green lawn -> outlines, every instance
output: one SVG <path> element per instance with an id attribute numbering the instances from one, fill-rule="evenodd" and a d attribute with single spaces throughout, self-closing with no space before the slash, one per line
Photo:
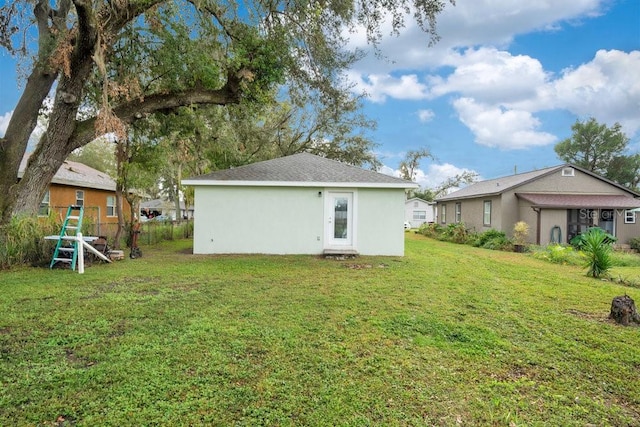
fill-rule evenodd
<path id="1" fill-rule="evenodd" d="M 640 290 L 586 277 L 583 269 L 539 261 L 528 255 L 485 250 L 440 242 L 408 233 L 404 258 L 364 257 L 343 261 L 306 256 L 189 256 L 190 241 L 181 241 L 144 249 L 144 258 L 88 267 L 84 276 L 65 270 L 26 268 L 0 273 L 0 425 L 68 426 L 185 425 L 291 426 L 450 425 L 548 425 L 567 426 L 640 425 L 640 328 L 616 326 L 606 320 L 612 298 L 626 293 L 640 303 Z"/>

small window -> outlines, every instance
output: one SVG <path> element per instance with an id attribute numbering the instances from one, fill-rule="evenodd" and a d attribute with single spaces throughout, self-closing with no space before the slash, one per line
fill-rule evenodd
<path id="1" fill-rule="evenodd" d="M 116 200 L 115 196 L 107 196 L 106 207 L 106 215 L 109 217 L 115 217 L 116 215 Z"/>
<path id="2" fill-rule="evenodd" d="M 420 207 L 419 206 L 419 202 L 415 201 L 414 202 L 414 208 Z"/>
<path id="3" fill-rule="evenodd" d="M 84 191 L 82 190 L 76 190 L 76 201 L 75 205 L 78 206 L 84 206 Z"/>
<path id="4" fill-rule="evenodd" d="M 442 205 L 441 208 L 441 223 L 445 224 L 446 222 L 446 205 Z"/>
<path id="5" fill-rule="evenodd" d="M 575 175 L 575 171 L 574 169 L 570 167 L 567 167 L 562 169 L 562 176 L 565 177 L 572 177 Z"/>
<path id="6" fill-rule="evenodd" d="M 413 220 L 420 220 L 425 221 L 426 219 L 426 211 L 420 210 L 414 210 L 413 213 Z"/>
<path id="7" fill-rule="evenodd" d="M 635 224 L 636 222 L 636 212 L 631 210 L 626 210 L 625 213 L 625 221 L 624 219 L 625 224 Z"/>
<path id="8" fill-rule="evenodd" d="M 461 203 L 459 202 L 455 204 L 455 221 L 456 223 L 460 223 L 461 221 Z"/>
<path id="9" fill-rule="evenodd" d="M 50 200 L 50 191 L 48 188 L 39 206 L 38 216 L 48 216 L 49 214 Z"/>
<path id="10" fill-rule="evenodd" d="M 492 225 L 491 224 L 491 218 L 492 202 L 490 201 L 484 201 L 483 214 L 483 225 L 488 226 Z"/>

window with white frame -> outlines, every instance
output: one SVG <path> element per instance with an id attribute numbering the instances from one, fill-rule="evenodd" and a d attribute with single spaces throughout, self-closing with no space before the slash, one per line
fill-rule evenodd
<path id="1" fill-rule="evenodd" d="M 441 223 L 445 224 L 446 222 L 446 205 L 441 205 L 440 210 Z"/>
<path id="2" fill-rule="evenodd" d="M 491 224 L 491 218 L 492 202 L 490 201 L 484 201 L 483 210 L 483 225 L 488 226 L 492 225 Z"/>
<path id="3" fill-rule="evenodd" d="M 76 201 L 75 205 L 78 206 L 84 206 L 84 191 L 82 190 L 76 190 Z"/>
<path id="4" fill-rule="evenodd" d="M 106 216 L 111 217 L 115 217 L 116 215 L 116 200 L 115 196 L 107 196 L 106 201 Z"/>
<path id="5" fill-rule="evenodd" d="M 426 211 L 422 210 L 414 210 L 413 213 L 413 220 L 418 220 L 425 221 L 426 219 Z"/>
<path id="6" fill-rule="evenodd" d="M 455 221 L 456 223 L 460 223 L 461 221 L 461 203 L 459 202 L 455 204 Z"/>
<path id="7" fill-rule="evenodd" d="M 38 216 L 48 216 L 49 214 L 50 200 L 50 191 L 48 188 L 40 204 L 40 206 L 38 212 Z"/>
<path id="8" fill-rule="evenodd" d="M 635 224 L 636 222 L 636 212 L 632 210 L 626 210 L 625 213 L 625 218 L 624 220 L 625 224 Z"/>

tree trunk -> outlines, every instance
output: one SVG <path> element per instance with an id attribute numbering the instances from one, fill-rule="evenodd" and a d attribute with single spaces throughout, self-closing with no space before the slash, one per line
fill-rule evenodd
<path id="1" fill-rule="evenodd" d="M 627 295 L 613 297 L 609 318 L 614 320 L 616 323 L 628 326 L 632 323 L 636 323 L 640 324 L 640 316 L 637 311 L 634 300 Z"/>

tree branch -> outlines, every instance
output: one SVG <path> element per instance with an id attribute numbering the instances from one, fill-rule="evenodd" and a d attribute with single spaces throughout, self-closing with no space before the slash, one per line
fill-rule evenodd
<path id="1" fill-rule="evenodd" d="M 225 87 L 215 90 L 209 90 L 198 87 L 179 92 L 167 94 L 160 93 L 146 96 L 143 100 L 135 100 L 120 105 L 113 109 L 116 116 L 125 123 L 129 124 L 144 118 L 153 113 L 168 113 L 174 111 L 179 107 L 198 104 L 225 105 L 238 103 L 241 95 L 233 83 L 228 83 Z M 96 131 L 95 127 L 96 117 L 91 118 L 77 123 L 75 131 L 71 138 L 70 146 L 75 149 L 83 146 L 100 136 Z"/>

